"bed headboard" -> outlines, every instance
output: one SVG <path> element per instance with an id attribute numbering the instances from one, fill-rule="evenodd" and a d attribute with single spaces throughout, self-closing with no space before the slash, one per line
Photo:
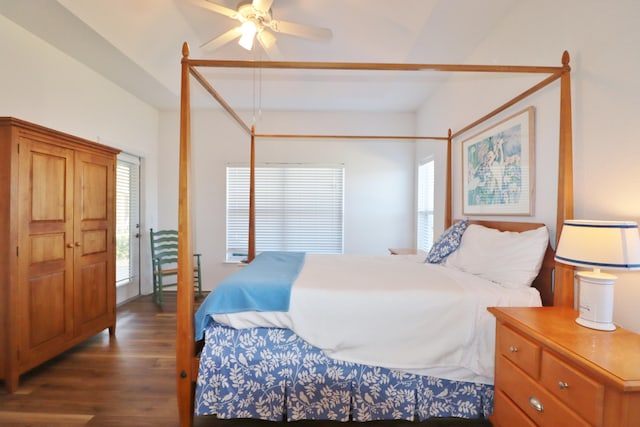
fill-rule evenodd
<path id="1" fill-rule="evenodd" d="M 532 286 L 536 288 L 540 293 L 543 305 L 546 306 L 552 306 L 554 303 L 554 281 L 555 259 L 554 261 L 555 252 L 548 243 L 541 269 Z M 491 228 L 497 229 L 503 231 L 511 231 L 520 232 L 535 229 L 546 225 L 542 223 L 528 222 L 498 221 L 475 220 L 467 220 L 471 224 L 476 224 Z"/>

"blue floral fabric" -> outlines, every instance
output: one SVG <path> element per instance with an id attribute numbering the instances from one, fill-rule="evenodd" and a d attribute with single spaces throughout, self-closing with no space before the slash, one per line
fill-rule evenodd
<path id="1" fill-rule="evenodd" d="M 459 247 L 462 236 L 468 225 L 467 220 L 461 220 L 447 229 L 433 245 L 426 258 L 425 262 L 437 264 L 444 262 L 448 256 L 452 253 Z"/>
<path id="2" fill-rule="evenodd" d="M 216 415 L 220 419 L 239 418 L 253 418 L 275 421 L 317 420 L 354 421 L 384 420 L 388 419 L 421 420 L 433 417 L 487 418 L 493 408 L 493 386 L 489 385 L 446 380 L 433 377 L 415 375 L 388 369 L 357 364 L 331 359 L 287 329 L 259 328 L 237 330 L 211 322 L 205 330 L 205 345 L 202 351 L 196 389 L 195 415 Z"/>

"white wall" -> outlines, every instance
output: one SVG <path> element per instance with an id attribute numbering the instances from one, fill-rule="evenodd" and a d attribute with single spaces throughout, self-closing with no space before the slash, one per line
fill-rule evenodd
<path id="1" fill-rule="evenodd" d="M 0 15 L 0 57 L 4 58 L 0 71 L 0 116 L 11 116 L 124 150 L 143 157 L 143 172 L 146 185 L 143 195 L 142 231 L 156 221 L 157 190 L 156 186 L 157 166 L 158 112 L 93 71 L 23 29 L 4 17 Z M 142 281 L 146 286 L 142 292 L 151 293 L 148 236 L 143 234 L 141 261 L 143 274 Z"/>
<path id="2" fill-rule="evenodd" d="M 256 145 L 257 162 L 294 162 L 345 163 L 345 253 L 386 254 L 389 247 L 411 247 L 415 246 L 413 210 L 415 148 L 413 142 L 392 141 L 311 139 L 295 140 L 258 139 Z M 228 163 L 248 163 L 250 138 L 222 111 L 194 111 L 192 115 L 193 164 L 194 250 L 203 254 L 204 286 L 207 290 L 236 269 L 234 265 L 225 264 L 225 168 Z M 257 133 L 324 134 L 362 134 L 412 135 L 415 131 L 415 114 L 299 113 L 264 113 L 256 124 Z M 166 112 L 161 115 L 160 149 L 159 206 L 159 225 L 163 227 L 175 227 L 177 223 L 178 127 L 178 114 Z M 250 123 L 251 113 L 241 113 Z"/>
<path id="3" fill-rule="evenodd" d="M 537 65 L 560 65 L 562 50 L 568 50 L 572 59 L 575 218 L 640 220 L 640 170 L 638 163 L 640 148 L 636 138 L 640 93 L 640 32 L 637 25 L 640 20 L 640 3 L 630 0 L 607 2 L 596 0 L 543 0 L 535 2 L 519 2 L 510 15 L 478 48 L 467 63 L 483 63 Z M 514 108 L 511 113 L 527 105 L 536 106 L 536 218 L 555 228 L 555 174 L 557 170 L 557 155 L 550 151 L 557 149 L 558 84 L 554 85 Z M 498 92 L 503 95 L 503 86 L 511 87 L 517 82 L 510 80 L 475 86 L 470 93 L 472 102 L 460 102 L 456 88 L 447 88 L 422 110 L 418 118 L 419 129 L 441 131 L 442 123 L 455 129 L 477 118 L 472 116 L 476 106 L 486 104 Z M 640 317 L 636 314 L 640 298 L 639 273 L 624 272 L 619 275 L 615 290 L 614 322 L 640 333 Z M 454 170 L 456 189 L 454 215 L 460 215 L 460 168 Z M 429 147 L 422 143 L 418 152 L 430 151 Z M 459 158 L 459 146 L 453 151 Z M 500 100 L 490 106 L 500 105 Z"/>

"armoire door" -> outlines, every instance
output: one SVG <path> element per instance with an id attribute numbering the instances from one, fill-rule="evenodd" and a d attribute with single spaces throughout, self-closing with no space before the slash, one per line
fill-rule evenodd
<path id="1" fill-rule="evenodd" d="M 73 150 L 50 145 L 27 137 L 21 137 L 19 151 L 19 185 L 21 190 L 18 202 L 19 218 L 18 261 L 19 265 L 18 286 L 18 299 L 20 303 L 17 313 L 20 332 L 18 340 L 19 350 L 19 365 L 23 368 L 28 368 L 36 365 L 58 353 L 61 346 L 73 336 L 73 245 L 73 172 L 74 154 Z"/>
<path id="2" fill-rule="evenodd" d="M 74 279 L 75 287 L 76 333 L 80 335 L 93 334 L 103 329 L 106 322 L 115 318 L 115 277 L 114 248 L 115 232 L 114 228 L 115 212 L 114 202 L 115 164 L 112 157 L 78 151 L 76 155 L 75 163 L 74 244 L 75 258 Z"/>

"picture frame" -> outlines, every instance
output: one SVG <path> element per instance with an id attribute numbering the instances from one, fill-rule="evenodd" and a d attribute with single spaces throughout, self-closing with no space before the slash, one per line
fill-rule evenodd
<path id="1" fill-rule="evenodd" d="M 533 215 L 534 201 L 535 166 L 534 159 L 534 107 L 531 106 L 503 120 L 462 142 L 462 181 L 463 215 L 500 215 L 529 216 Z"/>

